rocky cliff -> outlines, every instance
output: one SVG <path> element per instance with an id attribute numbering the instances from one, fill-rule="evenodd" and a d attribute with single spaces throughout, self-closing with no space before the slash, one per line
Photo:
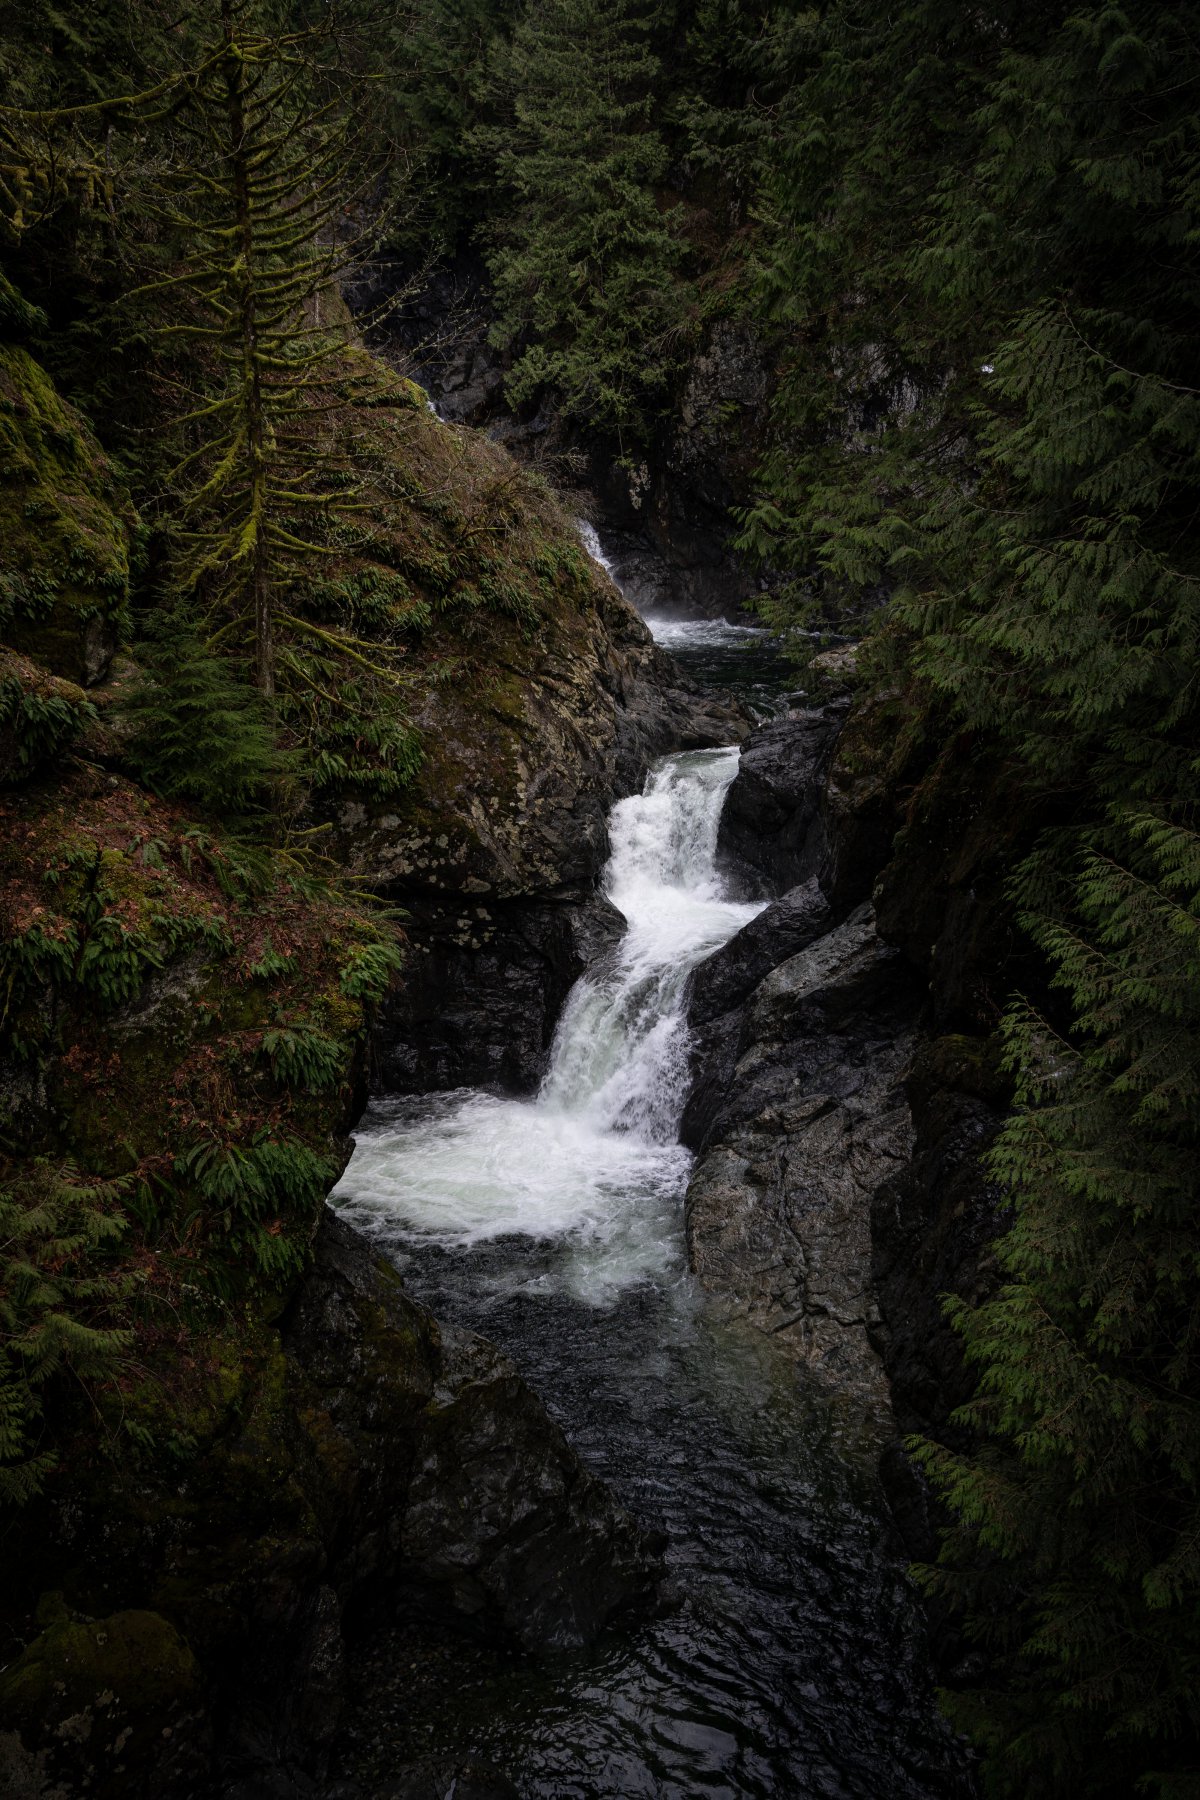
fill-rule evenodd
<path id="1" fill-rule="evenodd" d="M 692 983 L 693 1081 L 682 1132 L 698 1153 L 687 1199 L 690 1256 L 700 1280 L 824 1382 L 845 1430 L 874 1443 L 895 1512 L 914 1556 L 934 1549 L 926 1494 L 899 1446 L 905 1432 L 939 1427 L 969 1390 L 957 1340 L 941 1315 L 943 1294 L 978 1295 L 991 1278 L 988 1251 L 1001 1214 L 978 1161 L 1008 1103 L 993 1027 L 1000 997 L 1019 971 L 995 873 L 1030 820 L 1005 787 L 1005 771 L 973 762 L 969 745 L 939 746 L 937 722 L 919 691 L 877 680 L 858 695 L 795 712 L 750 736 L 722 820 L 721 841 L 731 874 L 750 894 L 780 896 L 697 971 Z"/>
<path id="2" fill-rule="evenodd" d="M 450 265 L 418 280 L 416 290 L 406 292 L 407 271 L 383 262 L 360 279 L 353 299 L 364 312 L 404 292 L 401 307 L 390 315 L 382 348 L 426 385 L 444 419 L 483 428 L 524 459 L 557 467 L 599 525 L 623 590 L 642 613 L 695 617 L 734 614 L 761 583 L 732 548 L 732 509 L 745 501 L 761 443 L 773 364 L 772 349 L 745 318 L 717 312 L 707 324 L 682 376 L 676 405 L 659 420 L 653 442 L 632 461 L 560 419 L 549 396 L 536 406 L 513 410 L 505 399 L 506 358 L 488 342 L 492 317 L 485 270 L 474 254 L 462 251 Z"/>

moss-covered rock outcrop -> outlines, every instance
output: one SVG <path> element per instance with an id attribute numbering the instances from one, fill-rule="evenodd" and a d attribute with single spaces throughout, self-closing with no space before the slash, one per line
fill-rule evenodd
<path id="1" fill-rule="evenodd" d="M 105 675 L 127 619 L 133 515 L 129 500 L 84 417 L 63 399 L 42 367 L 24 347 L 0 343 L 0 632 L 11 647 L 35 657 L 49 672 L 89 687 Z"/>

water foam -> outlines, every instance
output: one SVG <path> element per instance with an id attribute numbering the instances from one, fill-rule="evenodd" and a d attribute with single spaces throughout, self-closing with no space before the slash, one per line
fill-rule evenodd
<path id="1" fill-rule="evenodd" d="M 564 1253 L 554 1278 L 584 1299 L 601 1302 L 635 1281 L 661 1278 L 679 1263 L 678 1201 L 690 1159 L 675 1141 L 687 1080 L 686 985 L 690 971 L 761 909 L 727 900 L 715 861 L 720 810 L 739 761 L 736 748 L 686 753 L 669 758 L 651 774 L 642 793 L 614 807 L 604 891 L 628 921 L 617 951 L 575 984 L 558 1025 L 546 1077 L 536 1099 L 521 1101 L 465 1090 L 432 1098 L 386 1100 L 373 1105 L 356 1136 L 356 1152 L 332 1199 L 360 1227 L 395 1245 L 429 1243 L 460 1249 L 507 1237 L 560 1242 Z"/>

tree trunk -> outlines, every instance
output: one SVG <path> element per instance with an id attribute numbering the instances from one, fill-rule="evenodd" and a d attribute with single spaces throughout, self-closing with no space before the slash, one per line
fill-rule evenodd
<path id="1" fill-rule="evenodd" d="M 243 60 L 235 38 L 233 0 L 222 0 L 222 20 L 227 51 L 226 64 L 227 101 L 238 252 L 242 266 L 239 316 L 242 356 L 243 405 L 245 409 L 249 500 L 247 527 L 255 644 L 255 681 L 265 698 L 274 694 L 274 659 L 271 578 L 265 531 L 267 507 L 264 411 L 258 343 L 252 207 L 250 189 Z"/>

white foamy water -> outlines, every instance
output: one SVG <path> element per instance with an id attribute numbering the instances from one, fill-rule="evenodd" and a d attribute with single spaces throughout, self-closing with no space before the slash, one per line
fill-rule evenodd
<path id="1" fill-rule="evenodd" d="M 587 520 L 577 519 L 575 523 L 585 551 L 610 577 L 617 586 L 613 565 L 604 550 L 595 527 Z"/>
<path id="2" fill-rule="evenodd" d="M 732 623 L 725 619 L 682 619 L 647 615 L 645 621 L 657 643 L 670 650 L 706 649 L 723 650 L 737 648 L 756 643 L 767 643 L 772 636 L 765 627 Z"/>
<path id="3" fill-rule="evenodd" d="M 558 1241 L 563 1254 L 529 1284 L 564 1286 L 586 1300 L 602 1302 L 632 1283 L 669 1274 L 680 1262 L 679 1199 L 690 1158 L 675 1140 L 688 1076 L 684 992 L 690 971 L 762 908 L 727 900 L 714 863 L 720 811 L 739 758 L 735 748 L 672 756 L 650 775 L 643 793 L 617 803 L 610 820 L 612 851 L 604 882 L 606 894 L 627 918 L 627 931 L 613 954 L 575 983 L 556 1031 L 547 1075 L 535 1099 L 511 1100 L 473 1091 L 375 1103 L 357 1133 L 355 1155 L 332 1197 L 358 1227 L 394 1244 L 432 1242 L 459 1249 L 508 1237 Z"/>
<path id="4" fill-rule="evenodd" d="M 764 627 L 733 623 L 723 618 L 711 619 L 703 618 L 687 619 L 649 614 L 643 618 L 655 641 L 667 649 L 676 651 L 705 650 L 724 651 L 770 640 L 771 633 Z M 620 588 L 613 564 L 604 549 L 595 527 L 587 520 L 577 519 L 576 525 L 584 550 Z"/>

